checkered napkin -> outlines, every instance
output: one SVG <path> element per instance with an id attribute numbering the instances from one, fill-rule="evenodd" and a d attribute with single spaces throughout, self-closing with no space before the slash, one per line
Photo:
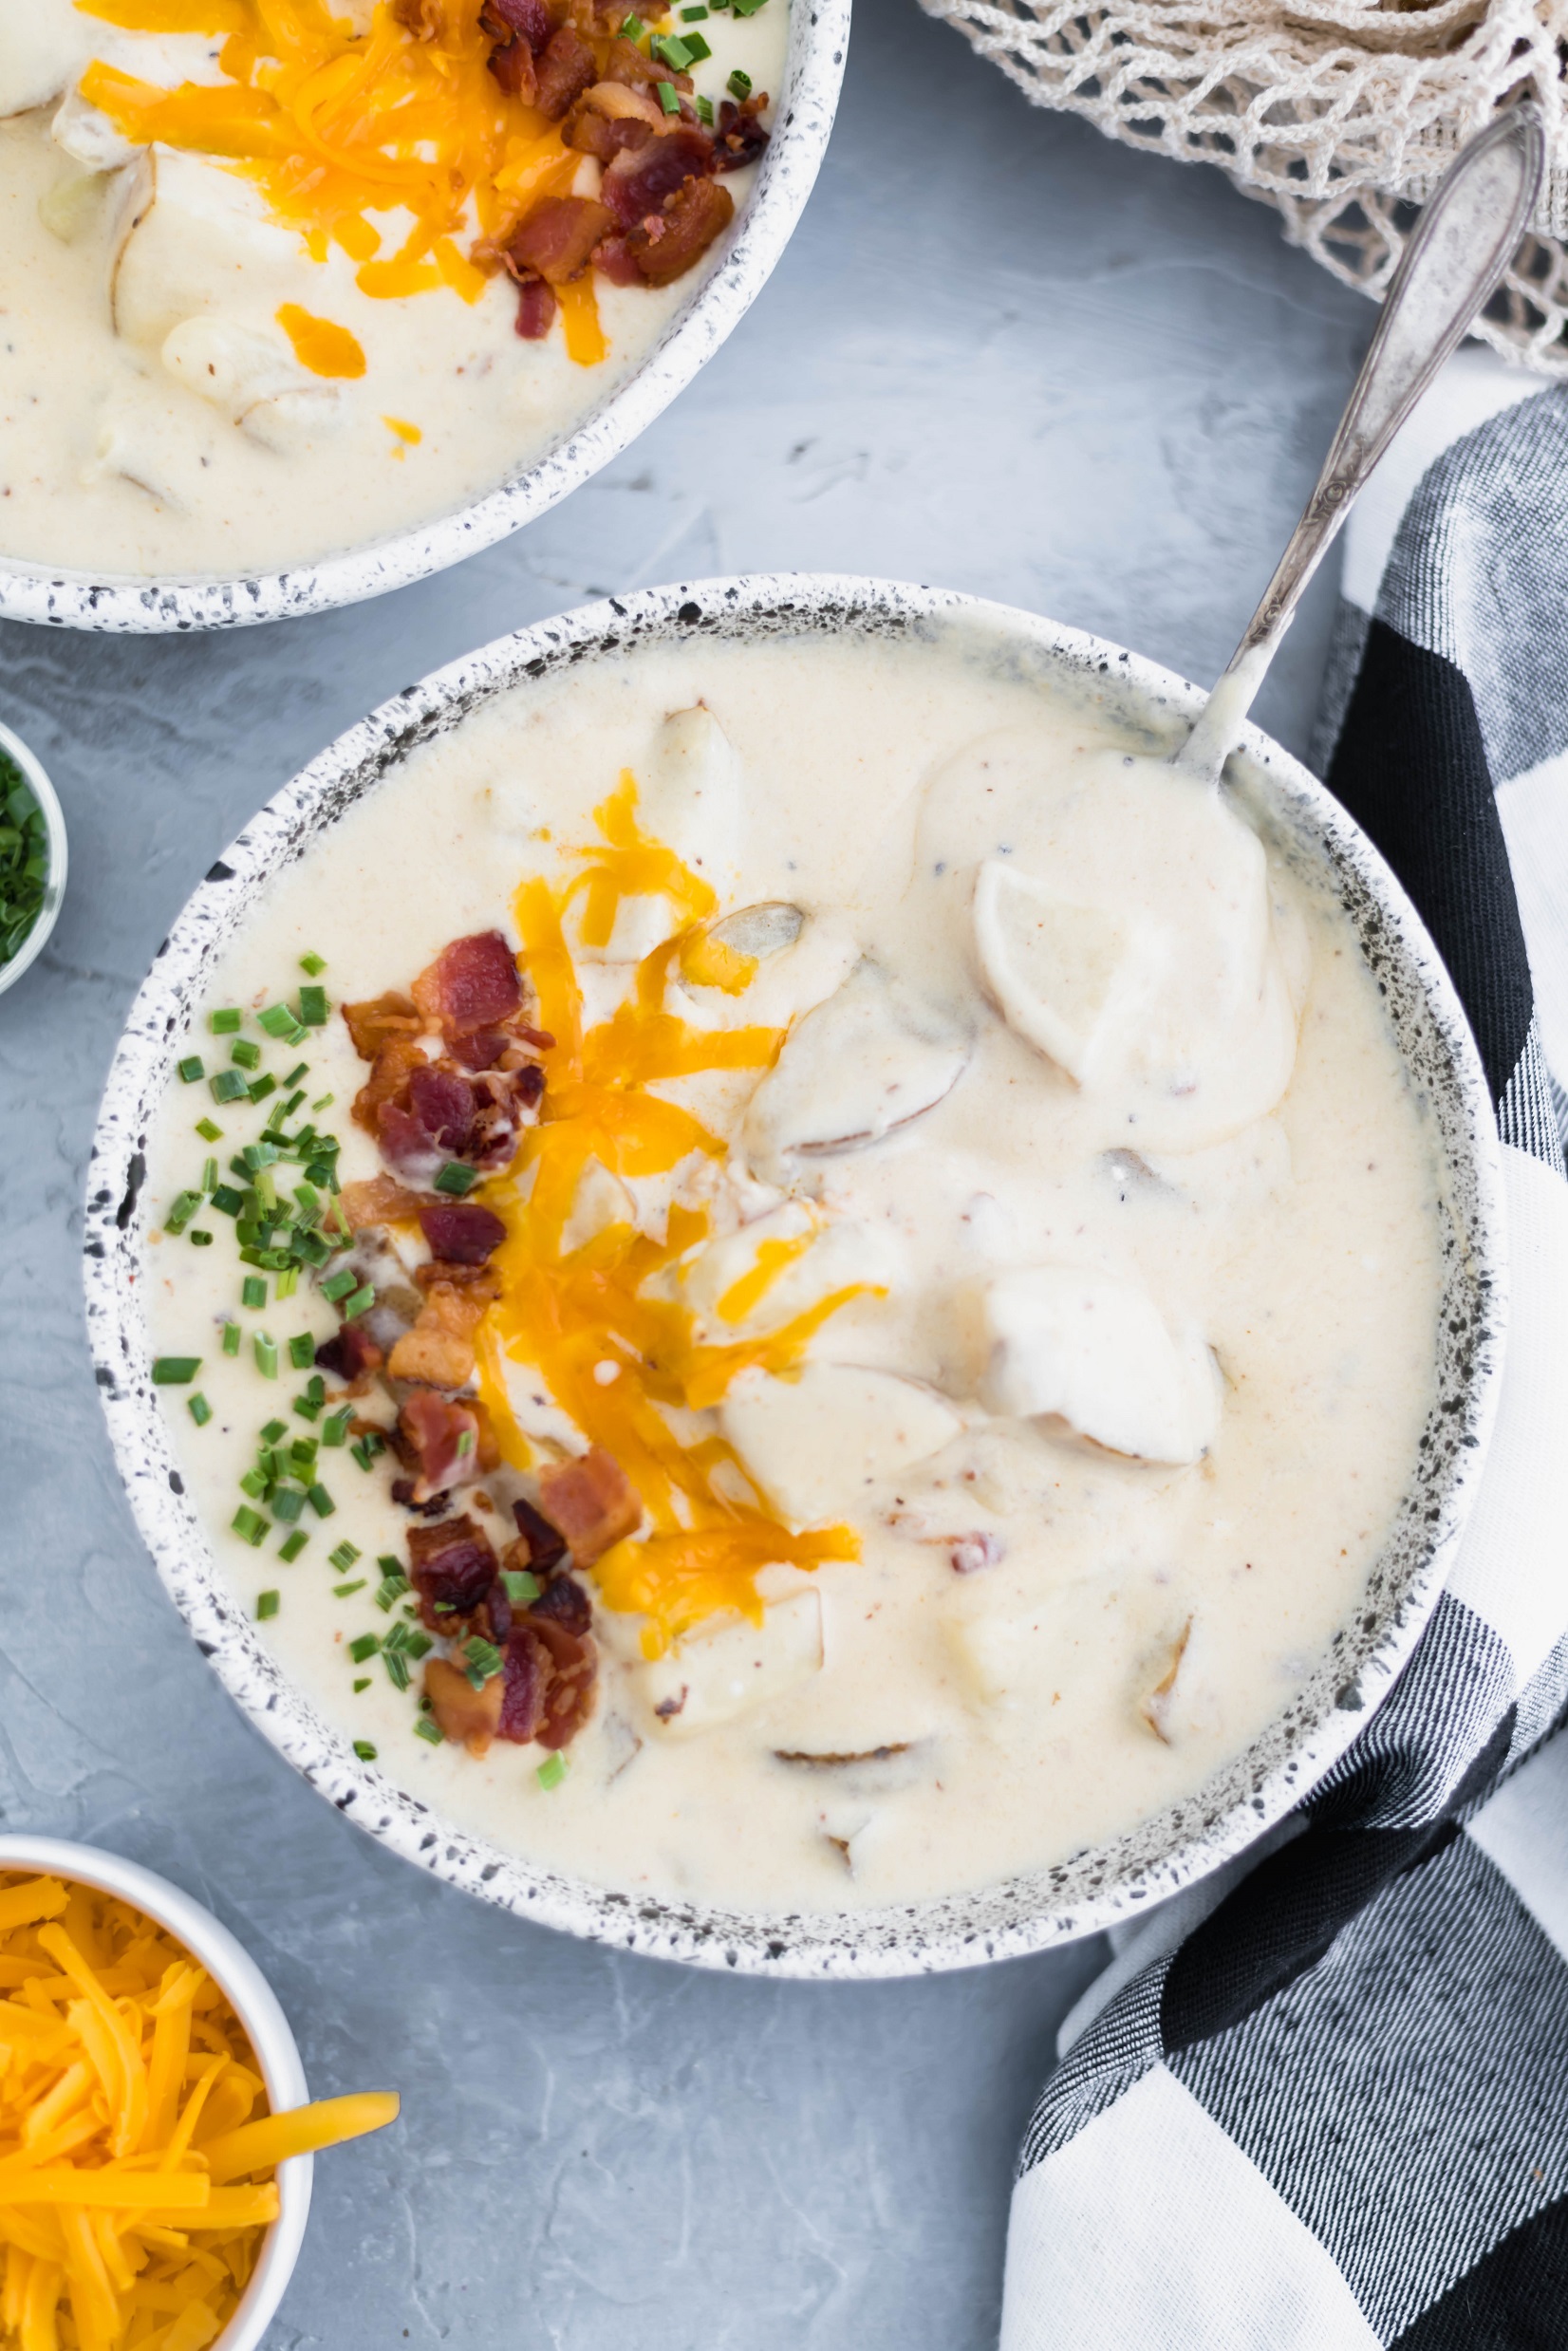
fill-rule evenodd
<path id="1" fill-rule="evenodd" d="M 1112 1963 L 1073 2013 L 1021 2152 L 1011 2211 L 1002 2351 L 1523 2351 L 1568 2344 L 1568 1209 L 1556 1069 L 1568 1076 L 1568 387 L 1543 388 L 1472 349 L 1458 356 L 1401 438 L 1352 519 L 1318 768 L 1397 870 L 1443 952 L 1477 1036 L 1503 1137 L 1513 1301 L 1499 1426 L 1453 1577 L 1393 1694 L 1309 1801 L 1241 1861 L 1121 1934 Z"/>

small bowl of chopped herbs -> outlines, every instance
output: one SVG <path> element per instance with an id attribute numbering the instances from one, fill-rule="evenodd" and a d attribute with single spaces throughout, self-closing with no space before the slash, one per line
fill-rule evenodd
<path id="1" fill-rule="evenodd" d="M 66 884 L 67 851 L 64 815 L 49 779 L 33 754 L 8 727 L 0 723 L 0 993 L 14 983 L 36 959 L 53 928 Z"/>

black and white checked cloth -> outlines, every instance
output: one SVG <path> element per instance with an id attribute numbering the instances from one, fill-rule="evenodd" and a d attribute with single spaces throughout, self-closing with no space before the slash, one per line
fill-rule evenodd
<path id="1" fill-rule="evenodd" d="M 1249 1856 L 1139 1923 L 1062 2029 L 1061 2062 L 1033 2115 L 1014 2186 L 1001 2351 L 1540 2351 L 1568 2344 L 1568 1199 L 1554 1068 L 1568 1076 L 1568 398 L 1468 349 L 1450 364 L 1352 517 L 1318 769 L 1397 869 L 1443 952 L 1478 1037 L 1503 1135 L 1513 1305 L 1497 1435 L 1453 1577 L 1410 1664 L 1381 1711 L 1308 1802 Z"/>

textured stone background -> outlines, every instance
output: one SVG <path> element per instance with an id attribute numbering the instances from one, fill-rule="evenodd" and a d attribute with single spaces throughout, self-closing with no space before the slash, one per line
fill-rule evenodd
<path id="1" fill-rule="evenodd" d="M 1097 1946 L 930 1983 L 828 1989 L 719 1980 L 575 1946 L 488 1912 L 391 1860 L 320 1803 L 239 1718 L 185 1639 L 133 1531 L 108 1457 L 84 1353 L 77 1265 L 83 1172 L 101 1080 L 136 983 L 189 887 L 250 812 L 336 732 L 420 672 L 507 628 L 609 589 L 752 568 L 837 568 L 950 584 L 1096 628 L 1203 679 L 1223 662 L 1307 490 L 1374 314 L 1280 243 L 1277 223 L 1219 177 L 1116 150 L 1077 123 L 1042 115 L 907 0 L 862 0 L 835 144 L 802 231 L 756 308 L 697 384 L 628 456 L 519 538 L 399 596 L 326 618 L 200 641 L 103 640 L 0 626 L 0 713 L 34 744 L 58 781 L 71 830 L 71 889 L 52 947 L 0 1012 L 0 1819 L 122 1849 L 189 1886 L 233 1925 L 278 1987 L 318 2093 L 393 2083 L 405 2101 L 397 2132 L 323 2161 L 308 2246 L 268 2348 L 463 2344 L 507 2351 L 976 2351 L 994 2341 L 1010 2157 L 1061 2014 L 1097 1965 Z M 1321 583 L 1259 712 L 1294 749 L 1305 750 L 1328 611 Z"/>

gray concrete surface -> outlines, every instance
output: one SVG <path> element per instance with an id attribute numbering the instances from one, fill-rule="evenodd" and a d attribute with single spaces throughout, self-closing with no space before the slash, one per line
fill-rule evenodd
<path id="1" fill-rule="evenodd" d="M 322 2161 L 308 2244 L 269 2348 L 466 2345 L 492 2351 L 980 2351 L 995 2338 L 1010 2158 L 1063 2011 L 1098 1963 L 1095 1946 L 926 1984 L 821 1989 L 704 1978 L 534 1932 L 414 1875 L 333 1816 L 247 1727 L 190 1646 L 136 1538 L 107 1453 L 84 1346 L 77 1264 L 84 1166 L 101 1081 L 135 985 L 189 887 L 239 825 L 307 756 L 391 690 L 491 635 L 607 589 L 755 567 L 838 568 L 948 583 L 1097 628 L 1204 679 L 1223 662 L 1304 496 L 1373 316 L 1282 244 L 1277 221 L 1215 175 L 1132 155 L 1039 112 L 907 0 L 862 0 L 833 151 L 802 230 L 764 297 L 702 379 L 629 455 L 529 532 L 445 576 L 336 616 L 216 639 L 136 642 L 0 627 L 0 714 L 33 742 L 57 777 L 72 834 L 72 887 L 52 946 L 0 1016 L 0 1819 L 125 1850 L 192 1887 L 239 1932 L 278 1987 L 319 2094 L 386 2082 L 405 2099 L 398 2131 Z M 1320 592 L 1292 639 L 1260 712 L 1293 748 L 1306 749 L 1328 604 Z"/>

